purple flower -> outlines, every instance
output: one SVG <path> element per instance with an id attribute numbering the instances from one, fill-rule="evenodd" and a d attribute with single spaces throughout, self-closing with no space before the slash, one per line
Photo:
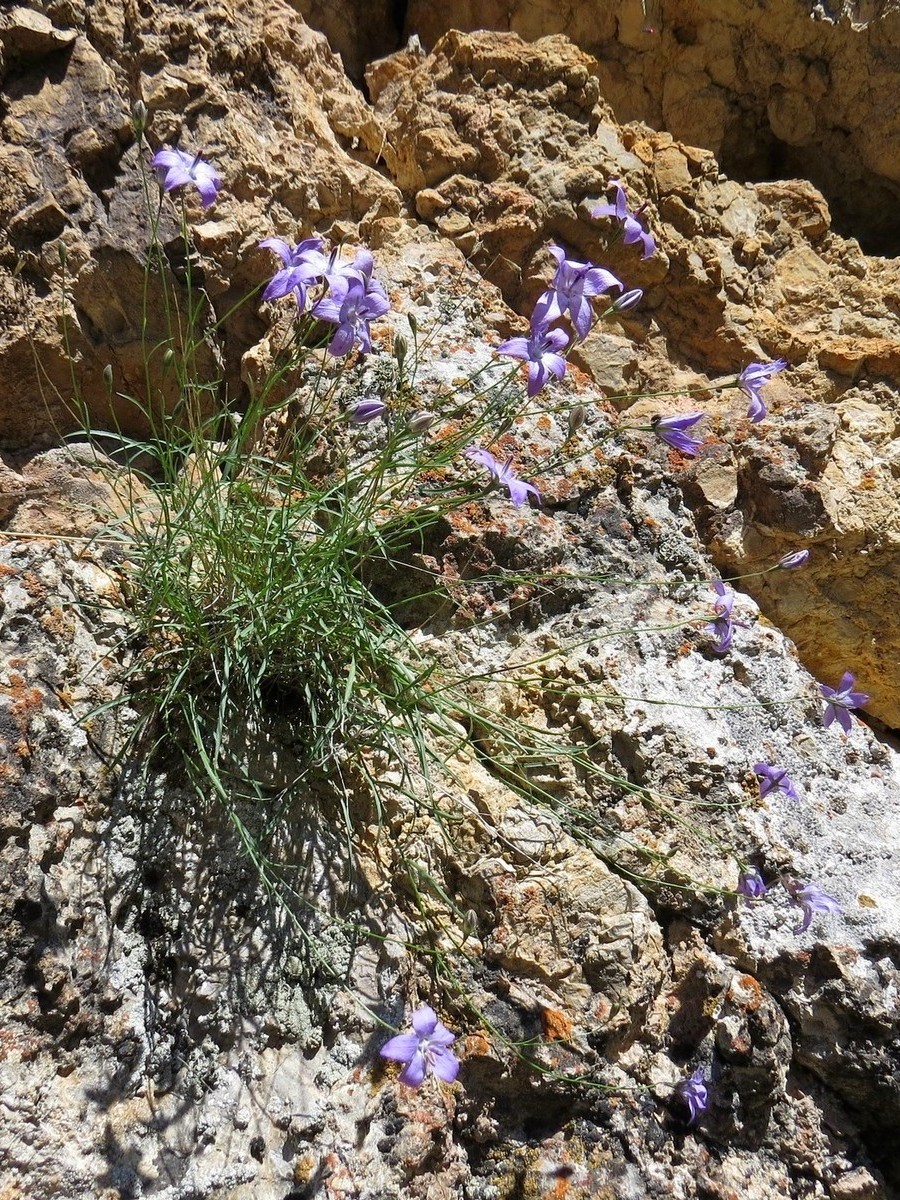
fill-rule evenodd
<path id="1" fill-rule="evenodd" d="M 330 294 L 317 302 L 311 309 L 312 315 L 323 321 L 337 324 L 338 328 L 328 347 L 329 352 L 336 357 L 346 355 L 358 341 L 363 353 L 369 353 L 371 349 L 370 321 L 385 314 L 390 306 L 386 298 L 374 291 L 366 292 L 364 283 L 358 278 L 339 276 L 331 280 Z"/>
<path id="2" fill-rule="evenodd" d="M 504 464 L 500 464 L 496 458 L 487 450 L 482 448 L 473 446 L 465 451 L 467 457 L 485 467 L 498 483 L 506 487 L 511 501 L 517 508 L 527 501 L 528 493 L 533 494 L 540 505 L 541 499 L 538 489 L 532 485 L 521 480 L 511 468 L 511 456 Z"/>
<path id="3" fill-rule="evenodd" d="M 788 365 L 787 360 L 780 359 L 774 362 L 766 364 L 760 363 L 751 363 L 741 372 L 737 379 L 738 385 L 749 399 L 750 403 L 747 415 L 750 421 L 754 423 L 760 423 L 766 416 L 768 411 L 760 395 L 760 389 L 774 375 L 785 369 Z"/>
<path id="4" fill-rule="evenodd" d="M 820 692 L 826 703 L 822 725 L 827 728 L 836 719 L 846 734 L 850 734 L 852 726 L 851 710 L 869 703 L 870 697 L 865 693 L 853 691 L 855 676 L 847 671 L 842 677 L 837 689 L 820 684 Z"/>
<path id="5" fill-rule="evenodd" d="M 528 396 L 533 397 L 544 387 L 551 375 L 559 380 L 564 376 L 567 362 L 560 352 L 565 349 L 569 341 L 568 335 L 561 329 L 547 330 L 544 326 L 533 327 L 530 338 L 516 337 L 505 340 L 497 348 L 497 353 L 528 361 Z"/>
<path id="6" fill-rule="evenodd" d="M 194 156 L 180 149 L 161 149 L 152 156 L 151 165 L 157 174 L 160 183 L 167 193 L 184 186 L 192 185 L 197 188 L 204 210 L 212 205 L 222 184 L 221 178 L 213 166 L 201 158 L 199 154 Z"/>
<path id="7" fill-rule="evenodd" d="M 801 883 L 794 879 L 788 878 L 783 881 L 791 899 L 791 903 L 801 908 L 803 913 L 802 921 L 792 932 L 799 934 L 807 930 L 815 913 L 838 914 L 842 912 L 841 904 L 814 883 Z"/>
<path id="8" fill-rule="evenodd" d="M 623 227 L 623 241 L 626 246 L 640 241 L 643 248 L 642 258 L 647 259 L 656 251 L 656 245 L 652 236 L 646 232 L 637 218 L 640 213 L 633 213 L 628 210 L 625 190 L 619 180 L 611 180 L 609 186 L 614 186 L 616 190 L 616 200 L 614 204 L 600 203 L 592 210 L 591 217 L 596 218 L 607 216 L 619 221 Z"/>
<path id="9" fill-rule="evenodd" d="M 753 901 L 760 899 L 766 895 L 767 888 L 762 876 L 758 869 L 752 866 L 744 869 L 740 874 L 737 890 L 739 894 L 748 900 Z"/>
<path id="10" fill-rule="evenodd" d="M 338 260 L 336 248 L 332 253 L 323 272 L 333 292 L 335 283 L 339 280 L 362 283 L 366 297 L 375 297 L 389 306 L 384 289 L 380 282 L 373 277 L 374 257 L 367 248 L 359 248 L 351 262 L 342 262 Z"/>
<path id="11" fill-rule="evenodd" d="M 324 253 L 322 239 L 318 237 L 307 238 L 294 246 L 279 238 L 270 237 L 259 242 L 260 247 L 271 249 L 281 258 L 284 267 L 274 275 L 262 294 L 261 301 L 267 301 L 285 296 L 293 291 L 296 295 L 298 308 L 305 308 L 308 287 L 322 279 L 329 259 Z"/>
<path id="12" fill-rule="evenodd" d="M 770 765 L 760 762 L 752 767 L 759 780 L 760 794 L 763 799 L 774 791 L 781 791 L 789 798 L 795 801 L 800 801 L 795 786 L 789 777 L 786 768 Z"/>
<path id="13" fill-rule="evenodd" d="M 697 455 L 702 444 L 701 440 L 690 436 L 684 432 L 702 419 L 705 414 L 700 411 L 679 416 L 655 417 L 651 419 L 651 427 L 656 436 L 672 447 L 689 456 Z"/>
<path id="14" fill-rule="evenodd" d="M 552 284 L 537 300 L 531 322 L 534 329 L 542 328 L 569 312 L 573 325 L 581 339 L 586 338 L 594 313 L 589 299 L 614 287 L 624 292 L 624 284 L 610 272 L 588 263 L 566 258 L 565 253 L 560 247 L 551 244 L 548 248 L 559 263 Z"/>
<path id="15" fill-rule="evenodd" d="M 721 581 L 716 581 L 713 586 L 719 597 L 713 607 L 717 617 L 707 625 L 707 631 L 718 639 L 711 648 L 715 653 L 724 654 L 729 650 L 733 637 L 733 629 L 735 622 L 732 616 L 732 610 L 736 594 Z"/>
<path id="16" fill-rule="evenodd" d="M 382 416 L 387 409 L 387 403 L 377 398 L 369 397 L 362 399 L 352 406 L 348 413 L 350 420 L 353 424 L 365 424 L 375 420 Z"/>
<path id="17" fill-rule="evenodd" d="M 796 570 L 805 566 L 810 556 L 809 548 L 787 553 L 781 557 L 776 565 L 779 569 L 786 570 Z"/>
<path id="18" fill-rule="evenodd" d="M 675 1088 L 675 1094 L 687 1109 L 688 1113 L 688 1124 L 692 1124 L 708 1109 L 710 1100 L 709 1093 L 709 1081 L 704 1078 L 703 1068 L 698 1067 L 688 1079 L 680 1081 Z"/>
<path id="19" fill-rule="evenodd" d="M 398 1077 L 401 1082 L 413 1088 L 420 1086 L 429 1070 L 439 1079 L 447 1083 L 455 1082 L 461 1063 L 449 1048 L 455 1040 L 455 1036 L 439 1020 L 433 1009 L 423 1004 L 412 1014 L 413 1033 L 400 1034 L 390 1039 L 380 1050 L 380 1056 L 405 1064 Z"/>

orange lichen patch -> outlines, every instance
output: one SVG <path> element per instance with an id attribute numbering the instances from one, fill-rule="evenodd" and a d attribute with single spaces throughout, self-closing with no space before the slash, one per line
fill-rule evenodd
<path id="1" fill-rule="evenodd" d="M 763 1003 L 765 996 L 764 990 L 760 984 L 754 977 L 744 974 L 734 978 L 729 989 L 729 999 L 750 1012 L 758 1010 Z"/>
<path id="2" fill-rule="evenodd" d="M 43 599 L 46 595 L 46 588 L 37 576 L 31 571 L 25 571 L 22 577 L 22 583 L 28 595 L 35 599 Z"/>
<path id="3" fill-rule="evenodd" d="M 463 1051 L 465 1057 L 487 1057 L 491 1055 L 492 1050 L 491 1043 L 487 1036 L 480 1032 L 476 1032 L 461 1039 L 460 1046 Z"/>
<path id="4" fill-rule="evenodd" d="M 41 625 L 48 633 L 56 635 L 62 638 L 73 638 L 75 631 L 75 624 L 60 607 L 55 607 L 41 617 Z"/>
<path id="5" fill-rule="evenodd" d="M 0 577 L 16 576 L 18 573 L 14 568 L 5 564 L 0 564 Z"/>
<path id="6" fill-rule="evenodd" d="M 557 1040 L 568 1040 L 572 1035 L 574 1027 L 572 1022 L 562 1011 L 548 1007 L 542 1007 L 540 1014 L 545 1038 L 552 1041 Z"/>

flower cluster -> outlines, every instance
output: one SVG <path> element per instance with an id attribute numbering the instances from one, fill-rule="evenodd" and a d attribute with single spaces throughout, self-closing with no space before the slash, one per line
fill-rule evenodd
<path id="1" fill-rule="evenodd" d="M 258 244 L 275 255 L 280 263 L 261 294 L 263 303 L 291 297 L 299 313 L 334 327 L 328 346 L 329 354 L 340 359 L 356 349 L 365 354 L 372 350 L 371 324 L 391 308 L 383 286 L 375 277 L 372 252 L 360 247 L 351 257 L 342 257 L 338 248 L 328 251 L 321 236 L 310 236 L 295 244 L 271 235 Z M 497 353 L 527 364 L 527 395 L 534 398 L 552 379 L 563 380 L 570 343 L 585 340 L 596 316 L 594 301 L 606 293 L 610 311 L 624 312 L 641 302 L 642 294 L 602 267 L 569 256 L 559 245 L 548 247 L 557 265 L 552 279 L 534 304 L 528 336 L 510 337 L 497 346 Z M 461 1064 L 450 1048 L 456 1039 L 428 1005 L 421 1005 L 411 1016 L 412 1031 L 393 1036 L 380 1050 L 381 1057 L 401 1063 L 400 1082 L 415 1089 L 430 1075 L 449 1084 L 456 1080 Z M 151 164 L 165 193 L 194 186 L 205 210 L 215 202 L 223 182 L 215 168 L 201 157 L 176 148 L 163 148 L 154 153 Z M 538 488 L 517 476 L 510 457 L 501 462 L 486 448 L 474 444 L 465 451 L 466 457 L 488 473 L 490 485 L 502 486 L 516 508 L 542 500 Z M 630 211 L 623 184 L 614 180 L 615 200 L 595 206 L 592 217 L 617 221 L 624 245 L 640 245 L 643 260 L 656 253 L 656 243 L 641 221 L 643 210 Z M 751 363 L 724 386 L 740 388 L 749 401 L 748 420 L 758 424 L 768 415 L 761 388 L 789 365 L 784 358 L 768 363 Z M 702 412 L 656 416 L 646 428 L 675 450 L 689 456 L 697 456 L 704 442 L 690 432 L 705 417 Z M 840 913 L 840 904 L 817 884 L 786 877 L 781 880 L 791 903 L 802 913 L 795 934 L 806 932 L 816 914 Z M 855 691 L 855 676 L 847 671 L 836 688 L 819 685 L 825 704 L 823 723 L 826 728 L 836 721 L 846 734 L 852 731 L 851 711 L 868 703 L 868 695 Z M 724 655 L 732 648 L 735 628 L 744 624 L 733 616 L 735 592 L 720 579 L 712 584 L 716 597 L 707 630 L 713 639 L 712 651 Z M 700 1067 L 673 1089 L 691 1125 L 710 1107 L 710 1082 Z M 759 761 L 753 765 L 762 799 L 775 793 L 799 802 L 798 792 L 785 767 Z M 361 396 L 346 412 L 351 425 L 365 425 L 387 415 L 387 402 L 376 396 Z M 746 864 L 740 874 L 737 892 L 750 903 L 762 900 L 769 891 L 760 868 Z M 435 414 L 422 410 L 408 418 L 407 431 L 421 437 L 431 426 Z M 778 570 L 796 570 L 806 565 L 809 550 L 787 552 L 776 564 Z M 576 405 L 569 414 L 569 432 L 572 437 L 585 421 L 584 407 Z M 565 319 L 570 330 L 552 324 Z"/>
<path id="2" fill-rule="evenodd" d="M 321 237 L 308 238 L 293 246 L 279 238 L 271 237 L 260 242 L 261 247 L 271 249 L 281 259 L 282 267 L 274 275 L 263 293 L 262 300 L 269 301 L 294 293 L 299 311 L 305 310 L 309 300 L 309 288 L 321 286 L 327 291 L 310 306 L 311 315 L 319 320 L 338 326 L 327 349 L 335 357 L 345 356 L 357 345 L 362 353 L 372 352 L 370 323 L 389 311 L 390 305 L 382 286 L 373 276 L 374 261 L 371 251 L 359 249 L 350 263 L 339 259 L 337 249 L 326 255 Z"/>

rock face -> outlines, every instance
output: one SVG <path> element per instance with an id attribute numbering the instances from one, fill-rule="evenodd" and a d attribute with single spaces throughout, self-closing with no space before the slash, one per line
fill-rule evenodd
<path id="1" fill-rule="evenodd" d="M 825 730 L 813 669 L 830 683 L 852 666 L 878 717 L 900 724 L 893 590 L 900 534 L 895 482 L 900 275 L 832 230 L 830 207 L 808 177 L 745 185 L 719 173 L 730 119 L 782 90 L 757 6 L 577 9 L 570 31 L 618 48 L 601 64 L 560 36 L 529 45 L 511 33 L 447 34 L 426 57 L 414 46 L 370 68 L 370 109 L 325 44 L 286 3 L 125 5 L 112 1 L 4 11 L 0 268 L 0 415 L 4 453 L 0 474 L 0 821 L 3 1039 L 0 1195 L 223 1200 L 570 1197 L 888 1200 L 900 1187 L 891 1141 L 900 1118 L 900 915 L 898 911 L 900 758 L 863 723 Z M 353 863 L 319 795 L 287 814 L 268 850 L 295 889 L 276 905 L 222 806 L 200 804 L 130 745 L 121 668 L 136 651 L 123 608 L 121 546 L 95 539 L 121 501 L 121 477 L 85 449 L 25 450 L 71 425 L 72 390 L 106 424 L 111 396 L 143 387 L 141 328 L 166 337 L 163 288 L 142 299 L 140 174 L 129 109 L 139 96 L 151 110 L 148 138 L 202 149 L 222 167 L 226 187 L 209 213 L 188 199 L 208 309 L 202 352 L 236 404 L 269 352 L 257 308 L 230 309 L 272 270 L 256 242 L 269 234 L 366 237 L 395 307 L 385 329 L 420 328 L 416 400 L 429 409 L 478 401 L 465 376 L 498 370 L 491 346 L 523 323 L 552 269 L 548 241 L 599 260 L 646 293 L 643 307 L 597 326 L 546 407 L 514 422 L 502 446 L 541 488 L 544 507 L 514 509 L 499 494 L 459 509 L 412 557 L 443 580 L 448 598 L 411 616 L 419 651 L 471 685 L 437 737 L 434 778 L 364 813 Z M 376 1050 L 424 999 L 459 1033 L 460 1085 L 406 1090 Z M 797 4 L 778 35 L 778 71 L 824 30 L 868 65 L 891 40 L 891 11 L 860 30 Z M 694 463 L 614 424 L 642 425 L 688 387 L 709 415 L 707 445 Z M 685 77 L 705 104 L 712 48 L 732 23 L 736 80 L 708 110 L 726 133 L 675 141 Z M 842 907 L 795 935 L 799 913 L 779 886 L 758 905 L 735 902 L 739 865 L 820 884 Z M 810 567 L 742 579 L 733 650 L 716 656 L 708 633 L 717 569 L 742 574 L 810 545 Z M 589 214 L 611 178 L 623 178 L 661 246 L 646 262 Z M 716 378 L 782 354 L 792 367 L 766 389 L 770 418 L 752 427 L 741 392 L 709 390 Z M 692 1127 L 674 1089 L 698 1068 L 711 1083 L 710 1111 Z M 801 796 L 759 795 L 756 761 L 786 766 Z M 351 382 L 364 395 L 393 364 L 387 334 Z M 559 14 L 513 4 L 497 15 L 530 36 Z M 362 8 L 347 6 L 343 54 L 361 64 Z M 161 230 L 176 280 L 185 265 L 177 224 L 167 215 Z M 818 105 L 813 145 L 822 159 L 840 120 Z M 615 110 L 673 123 L 670 133 L 616 121 Z M 868 127 L 833 167 L 865 162 Z M 586 426 L 567 442 L 566 410 L 586 405 Z M 247 805 L 238 815 L 261 836 L 270 816 Z M 819 56 L 793 91 L 814 86 Z M 411 25 L 435 17 L 410 4 Z"/>
<path id="2" fill-rule="evenodd" d="M 357 220 L 371 210 L 397 212 L 397 190 L 372 168 L 381 142 L 377 124 L 321 35 L 306 27 L 288 3 L 265 5 L 204 5 L 188 18 L 181 4 L 155 4 L 148 11 L 116 3 L 70 6 L 58 21 L 21 7 L 0 14 L 4 105 L 0 128 L 3 165 L 0 199 L 0 417 L 5 445 L 25 446 L 83 425 L 86 413 L 98 427 L 108 427 L 113 392 L 113 420 L 127 431 L 134 428 L 136 407 L 125 396 L 157 409 L 178 399 L 157 355 L 148 381 L 144 374 L 144 347 L 164 347 L 178 332 L 159 282 L 153 279 L 145 297 L 141 253 L 148 240 L 141 178 L 149 157 L 135 142 L 130 106 L 140 98 L 149 110 L 152 147 L 176 142 L 216 160 L 230 186 L 211 219 L 202 222 L 196 199 L 188 204 L 210 269 L 200 282 L 207 300 L 206 328 L 223 318 L 229 357 L 218 403 L 240 393 L 239 357 L 261 337 L 265 327 L 244 310 L 243 325 L 225 315 L 262 279 L 270 257 L 255 244 L 279 225 L 326 229 L 337 220 Z M 163 232 L 178 263 L 176 226 L 166 211 Z M 214 371 L 210 338 L 198 348 Z M 103 382 L 105 365 L 114 370 L 110 389 Z"/>
<path id="3" fill-rule="evenodd" d="M 895 253 L 900 232 L 896 211 L 900 188 L 900 154 L 897 150 L 898 119 L 889 99 L 900 83 L 895 51 L 900 34 L 900 7 L 892 0 L 781 0 L 763 5 L 734 0 L 624 0 L 602 5 L 557 5 L 544 0 L 515 0 L 487 3 L 464 0 L 436 6 L 427 0 L 410 0 L 406 18 L 408 32 L 418 34 L 430 50 L 447 30 L 508 30 L 531 42 L 548 34 L 564 34 L 597 59 L 601 92 L 622 122 L 639 120 L 670 133 L 679 141 L 712 150 L 729 177 L 745 180 L 807 178 L 827 196 L 840 228 L 876 252 Z"/>
<path id="4" fill-rule="evenodd" d="M 601 66 L 559 36 L 528 45 L 512 34 L 450 35 L 442 39 L 426 60 L 405 56 L 389 77 L 374 69 L 371 84 L 386 127 L 385 158 L 419 215 L 460 247 L 525 315 L 553 270 L 545 245 L 554 239 L 583 258 L 603 262 L 646 296 L 641 313 L 587 339 L 577 357 L 620 406 L 631 405 L 631 393 L 697 389 L 754 361 L 786 357 L 795 369 L 770 384 L 771 418 L 760 427 L 737 422 L 742 394 L 725 392 L 704 405 L 715 417 L 716 439 L 689 476 L 688 493 L 721 569 L 744 577 L 793 547 L 813 547 L 812 569 L 803 576 L 769 575 L 746 582 L 768 612 L 795 640 L 810 668 L 831 681 L 851 667 L 871 683 L 872 711 L 892 727 L 900 724 L 900 698 L 893 668 L 900 645 L 883 603 L 895 590 L 900 539 L 895 481 L 897 388 L 900 383 L 900 273 L 896 261 L 869 258 L 831 230 L 829 210 L 819 192 L 803 181 L 743 186 L 722 178 L 712 156 L 635 125 L 619 129 L 600 97 Z M 611 178 L 626 178 L 634 207 L 648 199 L 662 253 L 643 263 L 636 247 L 608 246 L 609 229 L 589 215 Z M 661 404 L 641 402 L 629 412 L 645 419 Z"/>

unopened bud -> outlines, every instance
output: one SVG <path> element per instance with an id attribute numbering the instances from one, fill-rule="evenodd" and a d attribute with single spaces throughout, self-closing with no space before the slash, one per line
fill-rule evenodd
<path id="1" fill-rule="evenodd" d="M 133 127 L 138 135 L 145 129 L 147 123 L 148 111 L 146 104 L 140 98 L 134 102 L 132 109 L 132 113 Z"/>
<path id="2" fill-rule="evenodd" d="M 104 368 L 103 373 L 103 377 L 105 388 L 108 394 L 111 394 L 113 385 L 113 370 L 112 365 L 108 363 Z"/>
<path id="3" fill-rule="evenodd" d="M 425 432 L 433 423 L 435 418 L 433 414 L 427 411 L 422 410 L 415 413 L 408 421 L 408 429 L 414 434 L 419 435 Z"/>
<path id="4" fill-rule="evenodd" d="M 175 351 L 169 346 L 164 352 L 162 360 L 163 368 L 164 373 L 172 367 L 175 357 Z"/>
<path id="5" fill-rule="evenodd" d="M 613 302 L 612 307 L 615 311 L 620 312 L 627 311 L 633 309 L 639 305 L 643 298 L 643 293 L 641 289 L 633 289 L 626 292 Z"/>
<path id="6" fill-rule="evenodd" d="M 351 407 L 348 414 L 352 424 L 365 424 L 380 418 L 387 409 L 386 403 L 378 398 L 364 398 Z"/>
<path id="7" fill-rule="evenodd" d="M 794 570 L 802 568 L 808 561 L 811 552 L 807 549 L 803 549 L 794 552 L 790 552 L 781 557 L 777 564 L 780 569 L 787 570 Z"/>
<path id="8" fill-rule="evenodd" d="M 67 249 L 65 243 L 60 240 L 57 247 L 57 251 L 60 264 L 64 269 L 67 261 Z"/>
<path id="9" fill-rule="evenodd" d="M 400 371 L 402 372 L 406 359 L 408 351 L 408 343 L 405 337 L 401 334 L 396 334 L 394 341 L 394 354 Z"/>
<path id="10" fill-rule="evenodd" d="M 407 318 L 409 325 L 414 337 L 416 336 L 418 327 L 416 318 L 412 313 L 407 314 Z"/>
<path id="11" fill-rule="evenodd" d="M 586 419 L 586 410 L 583 405 L 579 404 L 571 409 L 568 416 L 568 433 L 571 438 L 584 424 Z"/>

